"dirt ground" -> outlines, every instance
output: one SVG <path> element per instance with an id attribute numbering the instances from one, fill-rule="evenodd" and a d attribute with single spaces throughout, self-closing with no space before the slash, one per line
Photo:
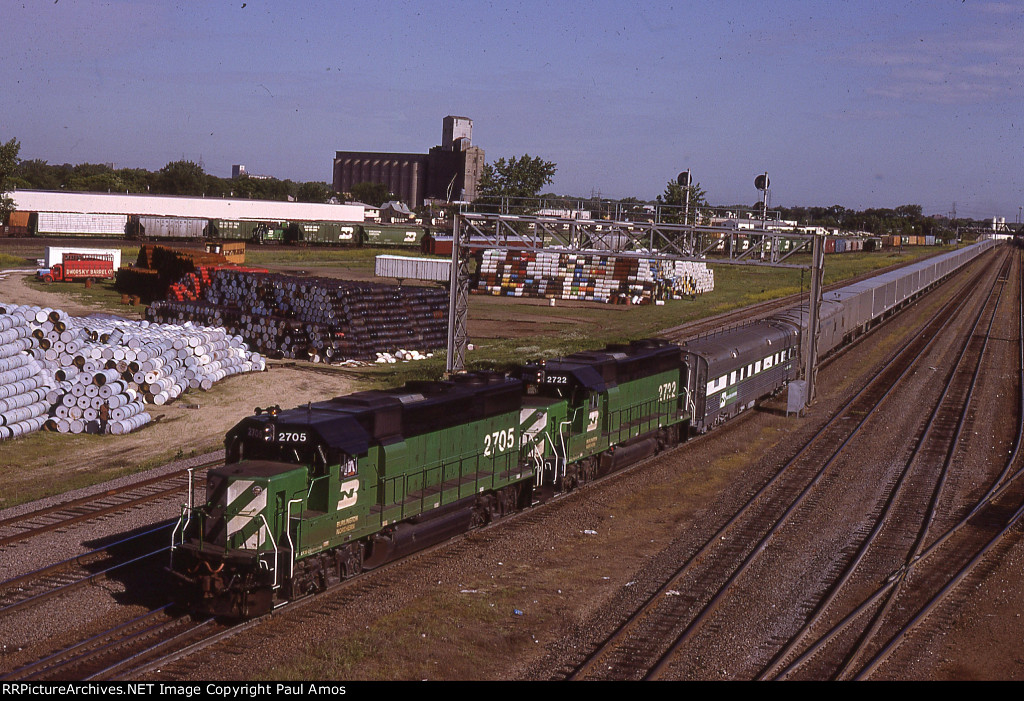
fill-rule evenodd
<path id="1" fill-rule="evenodd" d="M 35 305 L 63 310 L 72 316 L 86 316 L 93 314 L 96 310 L 78 303 L 65 295 L 32 288 L 25 281 L 26 277 L 33 275 L 35 271 L 15 270 L 0 270 L 0 304 Z M 120 315 L 127 319 L 139 319 L 143 318 L 144 307 L 126 307 Z"/>
<path id="2" fill-rule="evenodd" d="M 276 404 L 286 408 L 355 391 L 357 382 L 353 375 L 342 370 L 310 371 L 308 364 L 270 360 L 266 372 L 232 376 L 218 383 L 209 391 L 192 390 L 168 405 L 147 407 L 154 422 L 128 435 L 76 435 L 39 432 L 18 440 L 0 442 L 0 470 L 17 465 L 24 469 L 6 472 L 5 484 L 0 489 L 0 509 L 22 500 L 59 492 L 99 478 L 108 478 L 177 457 L 198 454 L 222 448 L 224 434 L 236 423 L 255 409 Z M 0 303 L 36 304 L 63 309 L 72 315 L 85 316 L 95 311 L 69 301 L 63 296 L 33 289 L 24 284 L 24 274 L 0 274 Z M 126 310 L 125 318 L 139 318 L 142 314 Z"/>

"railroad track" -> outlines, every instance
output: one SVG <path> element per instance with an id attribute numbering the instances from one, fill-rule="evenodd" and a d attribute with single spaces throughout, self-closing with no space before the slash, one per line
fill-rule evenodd
<path id="1" fill-rule="evenodd" d="M 172 646 L 167 645 L 169 644 L 162 643 L 160 645 L 165 648 L 168 647 L 174 647 Z M 121 508 L 129 508 L 131 507 L 126 507 L 122 506 Z M 125 667 L 118 667 L 122 669 L 127 668 Z M 133 669 L 137 669 L 137 667 L 132 667 Z M 132 655 L 136 654 L 138 653 L 132 653 Z M 64 672 L 57 672 L 60 673 L 66 673 Z M 110 673 L 116 673 L 114 672 L 107 672 Z M 58 526 L 52 526 L 55 527 L 60 527 Z M 149 654 L 154 654 L 152 653 L 146 653 Z M 70 522 L 74 522 L 74 519 L 73 521 Z M 327 606 L 327 604 L 324 605 Z"/>
<path id="2" fill-rule="evenodd" d="M 897 378 L 906 376 L 914 359 L 918 358 L 931 346 L 938 329 L 946 325 L 953 315 L 947 309 L 934 316 L 925 330 L 908 343 L 862 392 L 857 395 L 796 457 L 767 484 L 717 533 L 711 538 L 632 616 L 566 676 L 572 679 L 624 679 L 657 678 L 666 671 L 673 658 L 709 620 L 732 592 L 737 582 L 764 549 L 774 542 L 777 533 L 793 519 L 800 506 L 813 502 L 819 483 L 834 479 L 828 469 L 867 419 L 891 392 Z M 833 456 L 822 466 L 819 458 L 802 459 L 809 454 Z M 703 595 L 707 591 L 716 592 L 708 599 Z"/>
<path id="3" fill-rule="evenodd" d="M 63 502 L 27 513 L 13 516 L 0 520 L 0 548 L 30 539 L 39 535 L 138 507 L 175 496 L 186 490 L 188 485 L 188 470 L 184 469 L 163 475 L 146 479 L 100 493 Z M 222 460 L 213 460 L 191 468 L 197 472 L 222 463 Z"/>
<path id="4" fill-rule="evenodd" d="M 227 628 L 213 619 L 196 621 L 187 616 L 172 615 L 170 604 L 118 625 L 16 669 L 0 678 L 4 681 L 74 680 L 83 681 L 110 679 L 128 667 L 141 664 L 149 658 L 159 656 L 166 647 L 187 645 L 190 639 L 206 638 Z"/>
<path id="5" fill-rule="evenodd" d="M 840 679 L 866 679 L 876 673 L 915 632 L 926 626 L 949 598 L 968 589 L 964 584 L 975 582 L 984 574 L 985 566 L 1019 536 L 1017 530 L 1024 502 L 1024 469 L 1013 470 L 1018 461 L 1024 427 L 1024 324 L 1019 313 L 1024 306 L 1024 279 L 1018 255 L 1016 261 L 1018 340 L 1019 369 L 1017 431 L 1014 447 L 1000 474 L 995 476 L 982 497 L 971 507 L 962 508 L 946 532 L 933 536 L 941 514 L 937 506 L 947 479 L 946 469 L 953 457 L 951 449 L 934 487 L 934 497 L 925 511 L 914 545 L 905 549 L 904 561 L 878 580 L 877 588 L 834 614 L 829 626 L 824 625 L 827 606 L 823 606 L 794 639 L 761 671 L 760 679 L 820 678 L 825 675 Z M 825 630 L 815 640 L 810 633 L 816 626 Z M 977 372 L 970 374 L 970 386 L 977 380 Z M 959 442 L 959 429 L 952 442 Z"/>
<path id="6" fill-rule="evenodd" d="M 297 630 L 312 620 L 331 615 L 345 609 L 347 603 L 378 590 L 385 589 L 400 583 L 402 570 L 394 570 L 400 574 L 389 574 L 390 569 L 380 568 L 365 576 L 337 584 L 322 594 L 306 598 L 277 609 L 273 615 L 275 635 L 288 635 L 287 630 Z M 226 645 L 229 651 L 233 643 L 225 640 L 240 630 L 233 628 L 231 632 L 219 633 L 206 641 L 198 642 L 182 650 L 171 652 L 141 667 L 133 668 L 130 673 L 134 679 L 144 674 L 161 679 L 172 679 L 187 672 L 190 667 L 187 658 L 212 644 Z M 397 567 L 422 558 L 437 557 L 444 559 L 457 558 L 460 549 L 459 541 L 443 544 L 414 554 L 400 561 L 389 564 L 386 568 Z M 535 512 L 527 511 L 509 518 L 529 520 Z M 624 471 L 615 473 L 609 478 L 618 477 L 633 469 L 643 467 L 641 463 Z M 471 537 L 476 538 L 486 537 L 486 529 L 472 532 Z M 245 626 L 258 624 L 262 619 L 258 619 Z M 510 519 L 503 519 L 500 524 L 506 523 Z M 708 437 L 699 437 L 697 442 Z"/>
<path id="7" fill-rule="evenodd" d="M 38 604 L 55 596 L 62 595 L 82 586 L 93 585 L 115 575 L 121 575 L 125 568 L 141 564 L 169 550 L 170 531 L 174 524 L 169 522 L 117 540 L 88 552 L 0 581 L 0 619 L 15 612 Z"/>

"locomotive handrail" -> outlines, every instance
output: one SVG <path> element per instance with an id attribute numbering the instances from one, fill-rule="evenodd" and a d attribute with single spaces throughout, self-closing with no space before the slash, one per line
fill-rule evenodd
<path id="1" fill-rule="evenodd" d="M 450 458 L 422 465 L 418 472 L 407 472 L 395 476 L 378 478 L 378 503 L 381 509 L 399 508 L 404 519 L 408 513 L 408 508 L 412 505 L 405 503 L 415 491 L 419 492 L 418 497 L 412 497 L 419 507 L 418 514 L 427 511 L 428 499 L 436 497 L 439 505 L 444 504 L 445 485 L 445 468 L 454 465 L 458 465 L 456 490 L 458 494 L 457 498 L 461 498 L 464 487 L 460 482 L 468 475 L 473 475 L 473 490 L 475 494 L 485 487 L 493 487 L 497 476 L 503 471 L 509 471 L 512 465 L 518 465 L 520 452 L 514 446 L 490 458 L 490 470 L 480 463 L 486 456 L 478 450 L 466 451 Z M 418 478 L 422 483 L 417 490 L 410 490 L 410 481 Z M 438 487 L 436 494 L 427 494 L 430 487 Z M 431 476 L 437 474 L 436 482 L 431 483 Z M 399 492 L 398 486 L 403 487 Z"/>
<path id="2" fill-rule="evenodd" d="M 289 572 L 290 581 L 294 576 L 294 569 L 296 558 L 296 549 L 295 544 L 292 540 L 290 524 L 292 519 L 291 510 L 292 503 L 302 503 L 302 499 L 292 499 L 287 503 L 286 512 L 286 526 L 285 530 L 291 553 Z M 297 531 L 301 526 L 302 520 L 298 519 Z"/>
<path id="3" fill-rule="evenodd" d="M 573 412 L 573 417 L 564 421 L 559 423 L 559 436 L 562 449 L 560 474 L 563 478 L 566 473 L 568 459 L 569 449 L 566 443 L 564 428 L 571 425 L 575 420 L 578 409 Z M 556 463 L 556 475 L 559 470 Z"/>
<path id="4" fill-rule="evenodd" d="M 260 512 L 259 517 L 262 520 L 267 533 L 267 536 L 273 547 L 273 553 L 274 559 L 273 568 L 267 567 L 268 571 L 272 569 L 274 577 L 271 589 L 277 589 L 281 586 L 278 582 L 278 565 L 277 561 L 278 555 L 278 546 L 264 514 Z M 257 555 L 257 561 L 262 565 L 264 564 L 263 555 Z M 292 554 L 294 559 L 294 549 Z"/>
<path id="5" fill-rule="evenodd" d="M 169 566 L 173 569 L 174 558 L 174 554 L 176 547 L 175 537 L 180 527 L 181 533 L 181 544 L 184 544 L 184 536 L 185 528 L 183 523 L 187 523 L 185 520 L 185 511 L 187 510 L 191 511 L 191 508 L 186 505 L 181 505 L 179 519 L 171 533 L 170 554 L 170 561 Z"/>
<path id="6" fill-rule="evenodd" d="M 185 534 L 192 517 L 192 513 L 195 508 L 194 503 L 194 487 L 193 483 L 194 473 L 194 468 L 190 467 L 187 470 L 188 491 L 186 504 L 182 505 L 178 521 L 171 533 L 170 558 L 169 566 L 173 568 L 174 552 L 176 547 L 175 538 L 180 526 L 181 536 L 181 545 L 184 541 Z M 187 510 L 188 518 L 184 517 Z"/>
<path id="7" fill-rule="evenodd" d="M 616 416 L 619 420 L 619 427 L 605 434 L 614 442 L 623 442 L 623 436 L 627 440 L 634 437 L 632 433 L 633 429 L 637 428 L 638 434 L 650 432 L 636 427 L 641 426 L 645 423 L 653 423 L 661 416 L 660 405 L 665 404 L 677 403 L 680 395 L 676 394 L 672 399 L 663 401 L 659 399 L 649 399 L 609 412 L 609 416 Z M 628 414 L 628 420 L 625 424 L 622 420 L 623 414 Z M 634 411 L 639 414 L 634 416 Z M 662 427 L 659 422 L 658 428 Z"/>

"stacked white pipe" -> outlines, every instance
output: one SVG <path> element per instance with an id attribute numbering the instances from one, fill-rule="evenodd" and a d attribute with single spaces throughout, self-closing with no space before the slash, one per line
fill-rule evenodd
<path id="1" fill-rule="evenodd" d="M 242 339 L 219 328 L 195 326 L 188 322 L 182 325 L 156 324 L 113 318 L 74 318 L 61 311 L 36 307 L 13 307 L 6 310 L 0 305 L 0 319 L 9 316 L 27 321 L 30 348 L 19 350 L 32 352 L 50 383 L 46 397 L 49 418 L 43 416 L 43 425 L 52 430 L 75 433 L 90 432 L 127 433 L 151 421 L 146 404 L 164 405 L 189 389 L 210 389 L 214 383 L 230 375 L 265 369 L 265 362 L 259 354 L 249 352 Z M 10 345 L 24 346 L 25 331 L 20 331 Z"/>
<path id="2" fill-rule="evenodd" d="M 399 349 L 396 353 L 380 352 L 376 353 L 375 363 L 380 364 L 385 364 L 387 363 L 394 364 L 398 362 L 406 362 L 420 360 L 424 360 L 433 357 L 433 353 L 428 353 L 424 354 L 417 350 L 411 350 Z"/>
<path id="3" fill-rule="evenodd" d="M 28 315 L 8 313 L 0 307 L 0 440 L 17 437 L 40 429 L 46 421 L 50 405 L 46 398 L 47 393 L 54 385 L 54 381 L 44 366 L 31 353 L 34 346 L 33 330 Z M 36 320 L 36 315 L 32 313 L 32 321 Z"/>
<path id="4" fill-rule="evenodd" d="M 714 290 L 714 271 L 703 262 L 693 261 L 667 261 L 663 260 L 659 262 L 661 280 L 668 281 L 672 296 L 677 298 L 710 292 Z"/>

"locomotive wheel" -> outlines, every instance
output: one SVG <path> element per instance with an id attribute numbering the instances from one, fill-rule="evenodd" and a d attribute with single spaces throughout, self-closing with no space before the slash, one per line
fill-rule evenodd
<path id="1" fill-rule="evenodd" d="M 363 571 L 363 546 L 359 543 L 353 543 L 349 545 L 341 548 L 336 551 L 336 555 L 338 575 L 340 579 L 345 579 L 353 577 L 359 574 Z"/>
<path id="2" fill-rule="evenodd" d="M 468 527 L 470 530 L 482 527 L 486 525 L 490 522 L 495 508 L 493 496 L 488 495 L 479 498 L 473 507 L 470 522 Z"/>
<path id="3" fill-rule="evenodd" d="M 515 485 L 509 485 L 501 490 L 498 496 L 498 508 L 500 516 L 504 516 L 515 511 L 518 498 L 517 499 L 518 490 Z"/>
<path id="4" fill-rule="evenodd" d="M 593 456 L 584 461 L 581 466 L 581 483 L 586 483 L 594 481 L 597 478 L 599 465 L 598 458 Z"/>

